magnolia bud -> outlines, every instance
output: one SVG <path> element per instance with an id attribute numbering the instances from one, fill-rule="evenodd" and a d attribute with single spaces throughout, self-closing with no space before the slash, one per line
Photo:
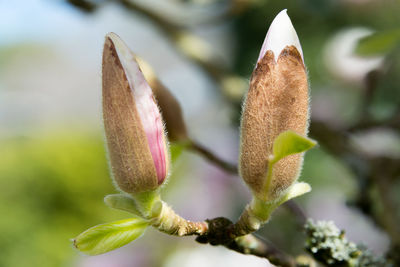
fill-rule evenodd
<path id="1" fill-rule="evenodd" d="M 174 142 L 182 141 L 186 141 L 189 139 L 187 130 L 185 122 L 184 122 L 182 110 L 178 101 L 170 91 L 164 85 L 157 77 L 155 73 L 149 64 L 140 58 L 136 57 L 136 58 L 145 77 L 152 89 L 163 116 L 168 136 L 169 141 Z"/>
<path id="2" fill-rule="evenodd" d="M 278 198 L 295 182 L 299 175 L 303 159 L 303 154 L 296 154 L 285 157 L 274 164 L 270 184 L 266 187 L 266 181 L 269 163 L 273 156 L 273 143 L 276 137 L 284 131 L 291 130 L 302 136 L 306 136 L 308 127 L 309 110 L 308 101 L 308 88 L 307 77 L 300 44 L 294 28 L 284 9 L 276 17 L 270 27 L 260 53 L 256 67 L 251 78 L 250 85 L 244 105 L 241 124 L 241 136 L 240 171 L 241 176 L 259 199 L 270 201 Z"/>
<path id="3" fill-rule="evenodd" d="M 167 177 L 168 169 L 168 157 L 167 144 L 161 116 L 150 87 L 144 77 L 136 61 L 134 55 L 120 38 L 115 33 L 109 33 L 106 37 L 103 54 L 102 78 L 103 86 L 103 113 L 105 132 L 112 171 L 115 180 L 120 189 L 129 193 L 139 193 L 154 190 L 162 184 Z"/>

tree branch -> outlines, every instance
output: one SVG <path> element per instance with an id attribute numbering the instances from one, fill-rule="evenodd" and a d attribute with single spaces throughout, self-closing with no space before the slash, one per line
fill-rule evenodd
<path id="1" fill-rule="evenodd" d="M 265 242 L 251 234 L 237 237 L 232 231 L 235 226 L 228 218 L 219 217 L 218 218 L 207 220 L 208 226 L 208 232 L 197 237 L 196 241 L 203 244 L 208 243 L 212 245 L 221 245 L 227 248 L 243 254 L 253 255 L 268 259 L 269 262 L 278 266 L 291 267 L 297 266 L 294 258 L 278 249 L 274 246 Z"/>
<path id="2" fill-rule="evenodd" d="M 194 141 L 190 141 L 187 145 L 187 148 L 193 151 L 198 153 L 205 158 L 210 162 L 216 165 L 226 171 L 232 174 L 237 175 L 238 175 L 238 168 L 236 165 L 229 163 L 222 159 L 217 156 L 209 150 L 200 144 Z"/>

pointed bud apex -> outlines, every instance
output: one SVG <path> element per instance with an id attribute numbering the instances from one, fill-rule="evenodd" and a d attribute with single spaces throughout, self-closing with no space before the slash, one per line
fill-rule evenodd
<path id="1" fill-rule="evenodd" d="M 153 190 L 163 183 L 168 174 L 168 154 L 162 119 L 151 90 L 136 61 L 134 55 L 120 38 L 115 33 L 109 33 L 106 37 L 103 54 L 102 78 L 103 82 L 103 114 L 105 131 L 112 171 L 117 184 L 124 192 L 135 193 Z"/>
<path id="2" fill-rule="evenodd" d="M 259 199 L 271 201 L 279 197 L 298 179 L 303 159 L 303 154 L 292 154 L 274 163 L 269 182 L 266 181 L 269 166 L 274 156 L 273 145 L 275 140 L 281 133 L 290 130 L 302 136 L 306 136 L 308 127 L 309 110 L 308 101 L 308 87 L 306 71 L 303 62 L 300 45 L 295 32 L 285 9 L 275 19 L 270 28 L 265 41 L 256 67 L 251 78 L 250 85 L 244 105 L 241 124 L 241 149 L 239 166 L 241 176 Z"/>
<path id="3" fill-rule="evenodd" d="M 271 24 L 263 44 L 259 55 L 258 62 L 263 58 L 268 50 L 271 50 L 273 53 L 276 61 L 283 50 L 288 46 L 294 46 L 298 50 L 303 60 L 303 54 L 301 46 L 296 32 L 288 15 L 286 8 L 277 15 Z"/>
<path id="4" fill-rule="evenodd" d="M 150 85 L 156 98 L 162 114 L 165 123 L 169 141 L 174 142 L 181 141 L 185 141 L 189 140 L 186 125 L 184 121 L 182 111 L 179 103 L 172 93 L 167 89 L 157 77 L 155 73 L 149 64 L 142 59 L 137 57 L 136 59 L 140 66 L 146 79 Z"/>

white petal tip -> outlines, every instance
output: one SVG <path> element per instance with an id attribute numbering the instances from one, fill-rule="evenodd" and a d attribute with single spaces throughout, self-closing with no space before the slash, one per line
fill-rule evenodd
<path id="1" fill-rule="evenodd" d="M 121 50 L 121 47 L 123 47 L 125 51 L 127 49 L 125 44 L 120 37 L 116 34 L 112 32 L 109 33 L 107 33 L 105 37 L 106 41 L 109 39 L 114 45 L 117 50 Z"/>
<path id="2" fill-rule="evenodd" d="M 270 26 L 265 39 L 259 55 L 258 62 L 262 59 L 267 51 L 270 50 L 274 53 L 275 60 L 277 60 L 279 56 L 283 49 L 287 46 L 295 46 L 303 59 L 303 54 L 299 39 L 290 19 L 287 13 L 287 9 L 284 9 L 275 17 Z"/>
<path id="3" fill-rule="evenodd" d="M 114 46 L 119 59 L 124 70 L 128 80 L 132 88 L 138 88 L 142 83 L 146 82 L 141 70 L 136 60 L 135 54 L 131 51 L 124 41 L 116 34 L 111 32 L 106 35 L 106 42 L 110 40 Z"/>
<path id="4" fill-rule="evenodd" d="M 112 39 L 116 37 L 119 38 L 118 35 L 113 32 L 110 32 L 106 34 L 106 38 L 111 38 Z"/>

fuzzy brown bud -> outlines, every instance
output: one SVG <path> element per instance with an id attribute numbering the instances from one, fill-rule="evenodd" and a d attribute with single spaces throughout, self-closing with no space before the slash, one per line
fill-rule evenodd
<path id="1" fill-rule="evenodd" d="M 303 154 L 296 154 L 285 157 L 274 164 L 270 185 L 266 187 L 266 181 L 269 162 L 273 156 L 273 144 L 276 137 L 283 132 L 291 130 L 302 136 L 306 136 L 308 130 L 309 106 L 308 85 L 306 71 L 299 46 L 289 40 L 288 45 L 276 50 L 280 54 L 274 55 L 274 46 L 277 42 L 268 45 L 268 41 L 277 37 L 274 22 L 284 19 L 284 26 L 288 25 L 286 11 L 280 13 L 271 26 L 264 44 L 256 67 L 252 75 L 249 88 L 243 109 L 241 129 L 240 175 L 258 198 L 263 200 L 270 201 L 276 199 L 292 185 L 298 178 L 303 159 Z M 292 37 L 293 34 L 286 34 Z M 297 37 L 294 31 L 294 36 Z"/>
<path id="2" fill-rule="evenodd" d="M 166 179 L 168 171 L 168 159 L 167 142 L 164 132 L 162 119 L 151 90 L 136 61 L 134 55 L 116 34 L 111 33 L 106 36 L 103 54 L 102 78 L 103 86 L 103 117 L 111 168 L 117 185 L 122 190 L 129 193 L 139 193 L 157 189 Z"/>

